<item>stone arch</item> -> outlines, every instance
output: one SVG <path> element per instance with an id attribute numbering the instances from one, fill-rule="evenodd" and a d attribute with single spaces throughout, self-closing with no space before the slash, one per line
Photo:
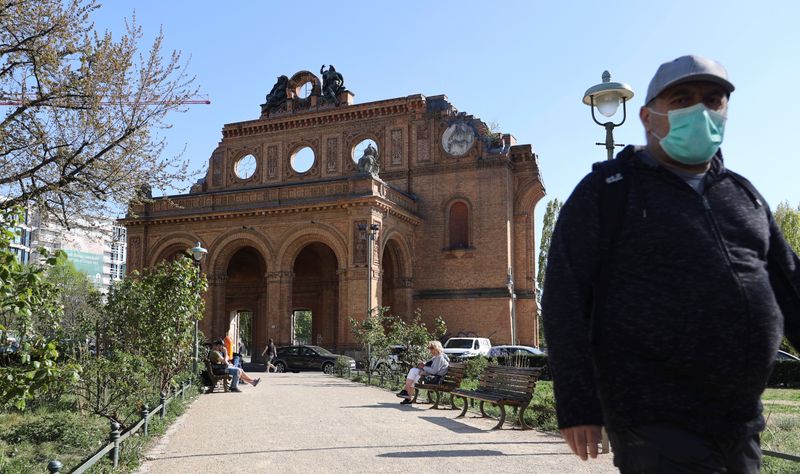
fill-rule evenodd
<path id="1" fill-rule="evenodd" d="M 319 79 L 316 75 L 309 71 L 304 70 L 296 73 L 289 79 L 288 88 L 292 97 L 298 99 L 300 98 L 298 92 L 299 88 L 306 83 L 310 82 L 312 85 L 312 90 L 310 96 L 321 96 L 321 84 Z"/>
<path id="2" fill-rule="evenodd" d="M 185 232 L 169 233 L 160 239 L 150 247 L 154 249 L 149 253 L 149 257 L 146 263 L 146 267 L 150 267 L 154 266 L 159 262 L 174 257 L 177 253 L 185 251 L 195 246 L 199 241 L 206 249 L 209 246 L 199 237 L 195 234 Z"/>
<path id="3" fill-rule="evenodd" d="M 276 255 L 276 260 L 280 271 L 287 272 L 292 272 L 292 268 L 295 259 L 300 252 L 306 245 L 316 242 L 320 242 L 329 246 L 334 253 L 340 267 L 345 268 L 347 261 L 347 249 L 346 238 L 338 230 L 331 226 L 326 224 L 312 222 L 310 225 L 304 225 L 300 228 L 297 228 L 286 233 L 280 239 L 284 244 L 279 249 Z"/>
<path id="4" fill-rule="evenodd" d="M 388 232 L 381 242 L 381 267 L 379 288 L 381 293 L 380 305 L 391 307 L 391 313 L 403 316 L 410 316 L 412 307 L 412 290 L 411 286 L 412 276 L 411 272 L 413 267 L 410 248 L 404 236 L 399 232 L 395 230 Z"/>
<path id="5" fill-rule="evenodd" d="M 390 242 L 394 243 L 396 247 L 389 250 L 394 252 L 399 264 L 398 274 L 405 278 L 412 278 L 413 261 L 413 257 L 410 246 L 407 240 L 403 234 L 397 230 L 391 228 L 381 239 L 381 256 L 386 251 L 389 246 Z"/>
<path id="6" fill-rule="evenodd" d="M 545 195 L 545 191 L 540 179 L 537 176 L 537 179 L 529 179 L 517 185 L 519 190 L 516 194 L 514 204 L 515 213 L 524 212 L 532 212 L 535 206 Z"/>
<path id="7" fill-rule="evenodd" d="M 209 253 L 207 266 L 209 274 L 226 274 L 227 266 L 233 254 L 243 247 L 250 246 L 258 250 L 265 262 L 268 268 L 270 268 L 275 256 L 274 250 L 264 234 L 252 228 L 236 228 L 223 233 L 216 237 L 209 247 Z"/>

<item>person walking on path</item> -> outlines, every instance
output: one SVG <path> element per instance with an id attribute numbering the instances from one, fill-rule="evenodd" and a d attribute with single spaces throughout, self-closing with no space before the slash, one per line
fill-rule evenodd
<path id="1" fill-rule="evenodd" d="M 277 367 L 271 363 L 277 356 L 277 351 L 272 338 L 268 338 L 268 343 L 263 351 L 262 350 L 261 356 L 264 357 L 266 356 L 267 372 L 274 371 Z"/>
<path id="2" fill-rule="evenodd" d="M 625 147 L 614 160 L 601 163 L 579 183 L 561 210 L 548 254 L 542 310 L 560 432 L 574 453 L 584 460 L 596 457 L 601 428 L 606 427 L 614 452 L 614 463 L 622 473 L 759 472 L 761 457 L 758 434 L 765 427 L 760 400 L 784 333 L 794 347 L 800 348 L 800 262 L 786 242 L 764 200 L 749 181 L 725 167 L 719 147 L 723 140 L 729 97 L 735 89 L 721 63 L 697 56 L 683 56 L 660 66 L 650 84 L 639 115 L 646 133 L 646 147 Z"/>

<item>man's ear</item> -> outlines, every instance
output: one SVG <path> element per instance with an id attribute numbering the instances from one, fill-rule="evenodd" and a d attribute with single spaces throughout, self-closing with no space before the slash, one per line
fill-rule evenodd
<path id="1" fill-rule="evenodd" d="M 650 125 L 651 126 L 650 122 L 651 118 L 650 109 L 643 105 L 640 109 L 639 116 L 642 123 L 646 131 L 651 131 Z"/>

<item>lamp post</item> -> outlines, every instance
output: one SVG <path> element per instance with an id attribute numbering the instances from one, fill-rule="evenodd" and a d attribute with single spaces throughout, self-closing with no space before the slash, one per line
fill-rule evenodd
<path id="1" fill-rule="evenodd" d="M 593 120 L 599 125 L 606 129 L 606 139 L 604 143 L 595 143 L 598 145 L 607 147 L 607 160 L 613 159 L 614 146 L 613 133 L 614 128 L 622 125 L 626 119 L 626 102 L 634 96 L 634 92 L 629 85 L 623 83 L 611 82 L 611 76 L 608 71 L 604 71 L 602 75 L 602 82 L 589 88 L 585 93 L 583 99 L 583 103 L 590 106 Z M 609 118 L 615 114 L 618 109 L 621 101 L 623 108 L 623 120 L 616 124 L 611 121 L 601 123 L 595 116 L 595 107 L 604 116 Z"/>
<path id="2" fill-rule="evenodd" d="M 367 317 L 371 317 L 372 307 L 372 287 L 373 243 L 376 239 L 380 225 L 377 223 L 368 224 L 364 223 L 360 223 L 358 226 L 359 230 L 364 233 L 364 237 L 367 242 L 366 248 L 367 250 L 367 305 Z M 367 348 L 367 365 L 368 383 L 371 383 L 371 343 L 368 343 Z"/>
<path id="3" fill-rule="evenodd" d="M 193 259 L 194 264 L 197 269 L 198 275 L 200 274 L 201 266 L 201 262 L 208 252 L 207 249 L 203 248 L 199 241 L 196 246 L 190 249 Z M 193 374 L 197 375 L 198 369 L 198 354 L 199 350 L 198 343 L 198 321 L 195 319 L 194 332 L 193 365 L 192 363 L 193 370 Z"/>
<path id="4" fill-rule="evenodd" d="M 515 285 L 512 274 L 509 272 L 506 285 L 509 291 L 511 299 L 511 334 L 512 344 L 516 345 L 518 343 L 517 338 L 516 306 L 516 300 Z"/>

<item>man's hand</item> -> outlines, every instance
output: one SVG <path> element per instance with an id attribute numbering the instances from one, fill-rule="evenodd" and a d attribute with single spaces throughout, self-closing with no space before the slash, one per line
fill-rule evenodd
<path id="1" fill-rule="evenodd" d="M 592 458 L 596 458 L 598 454 L 598 445 L 601 440 L 601 426 L 595 425 L 582 425 L 563 429 L 560 430 L 561 435 L 570 447 L 573 452 L 583 460 L 588 460 L 587 454 Z"/>

